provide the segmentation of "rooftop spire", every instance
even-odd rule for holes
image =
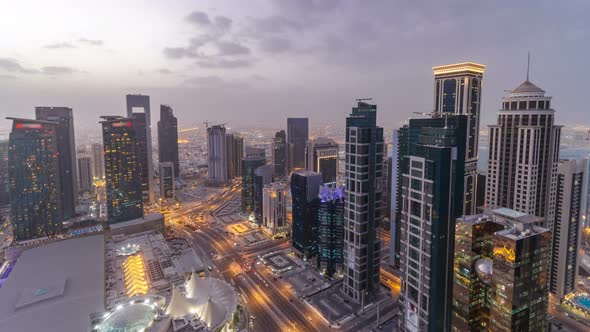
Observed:
[[[527,65],[527,70],[526,81],[529,81],[530,64],[530,51],[528,52]]]

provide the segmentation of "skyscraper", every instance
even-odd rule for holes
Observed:
[[[143,217],[143,201],[142,190],[141,169],[138,164],[137,152],[139,148],[136,139],[136,126],[134,126],[132,119],[119,116],[103,116],[101,121],[103,137],[106,187],[108,220],[109,224],[127,221]]]
[[[305,169],[305,146],[308,139],[308,118],[287,118],[287,134],[288,142],[293,145],[292,150],[292,165],[293,169]]]
[[[391,214],[390,237],[390,264],[399,269],[400,253],[400,247],[402,194],[402,173],[400,172],[402,160],[408,153],[408,126],[406,125],[393,131],[392,140],[393,145],[392,158],[392,165],[391,192],[392,196],[391,201]]]
[[[403,157],[400,167],[402,192],[401,207],[400,262],[401,276],[405,283],[400,296],[401,309],[403,313],[399,326],[408,331],[446,331],[450,330],[453,257],[455,226],[455,219],[461,216],[463,209],[463,192],[467,123],[466,115],[450,115],[445,117],[418,119],[410,119],[407,138],[408,153]]]
[[[229,180],[233,180],[235,176],[236,171],[235,156],[235,150],[236,146],[233,134],[227,134],[226,132],[226,149],[227,171],[227,179]]]
[[[90,156],[79,156],[77,160],[78,164],[77,166],[78,170],[78,174],[79,180],[78,178],[79,190],[82,192],[87,192],[91,191],[93,187],[92,166],[92,161]]]
[[[564,160],[559,163],[557,171],[557,189],[554,228],[552,242],[552,252],[549,279],[549,291],[559,301],[563,300],[566,295],[575,291],[578,272],[583,208],[586,203],[586,194],[588,179],[588,159],[580,160]]]
[[[178,140],[178,126],[177,119],[174,115],[171,107],[167,105],[160,105],[160,120],[158,123],[158,142],[159,162],[172,162],[174,165],[174,173],[176,177],[180,174],[179,165]]]
[[[282,179],[286,177],[288,173],[288,157],[287,142],[287,138],[286,134],[284,130],[280,130],[280,131],[276,133],[273,141],[272,150],[272,154],[274,169],[274,176],[278,179]]]
[[[346,148],[345,175],[347,192],[346,196],[344,242],[344,266],[343,291],[355,301],[360,303],[371,299],[379,289],[380,267],[380,255],[381,243],[377,234],[377,227],[380,223],[382,216],[380,215],[383,190],[382,186],[383,168],[383,129],[376,124],[377,106],[369,104],[359,100],[357,107],[352,108],[352,113],[346,120]]]
[[[242,181],[241,198],[242,212],[247,213],[253,213],[255,205],[255,171],[257,168],[266,164],[266,159],[262,156],[253,156],[249,157],[245,157],[242,161]]]
[[[175,196],[175,179],[174,166],[175,166],[173,162],[160,162],[159,165],[160,187],[160,198],[165,199],[173,199]]]
[[[12,130],[9,136],[8,165],[8,173],[10,184],[10,197],[11,217],[14,239],[20,241],[55,235],[60,232],[63,218],[61,201],[62,197],[61,193],[58,145],[59,141],[57,137],[59,122],[10,118],[6,118],[13,121]]]
[[[152,152],[151,117],[150,104],[150,100],[149,96],[140,94],[134,95],[126,94],[127,117],[131,119],[134,127],[136,143],[138,147],[137,152],[137,166],[140,171],[140,176],[142,188],[142,198],[144,203],[154,203],[154,172]]]
[[[557,170],[561,127],[554,125],[554,111],[550,105],[551,97],[545,96],[546,92],[527,80],[502,99],[502,108],[498,113],[498,124],[489,126],[489,155],[486,192],[486,206],[491,207],[505,207],[544,218],[546,222],[545,227],[552,230],[555,213],[556,172]]]
[[[268,235],[272,237],[277,237],[284,236],[289,233],[287,221],[287,188],[285,182],[272,182],[272,183],[265,185],[263,189],[263,203],[262,205],[263,209],[262,230]]]
[[[104,180],[104,154],[103,147],[101,143],[93,143],[92,146],[93,171],[92,173],[95,181],[98,180]]]
[[[331,277],[335,274],[339,275],[342,273],[344,258],[344,194],[344,188],[341,186],[328,187],[330,186],[322,186],[319,193],[320,201],[318,211],[318,268],[326,276]]]
[[[320,173],[308,171],[297,171],[291,174],[292,217],[292,247],[296,255],[304,260],[308,260],[316,256],[317,252],[317,215],[319,203],[319,198],[318,198],[320,186],[322,182],[322,177]]]
[[[242,160],[244,157],[244,139],[240,136],[239,135],[234,133],[233,135],[234,147],[233,161],[234,169],[234,177],[236,177],[241,178],[243,173],[242,166]]]
[[[253,210],[254,222],[260,226],[263,222],[263,211],[264,189],[266,185],[272,182],[274,168],[272,164],[266,164],[255,169],[254,173],[253,202]]]
[[[77,173],[77,169],[73,115],[71,108],[63,107],[35,107],[36,119],[40,120],[58,122],[56,129],[58,155],[59,163],[61,194],[61,209],[64,219],[69,219],[74,217],[78,194]]]
[[[324,137],[320,137],[309,141],[306,143],[305,157],[307,170],[321,173],[323,178],[323,183],[333,183],[337,181],[338,171],[338,145],[334,140]]]
[[[434,115],[439,116],[453,114],[467,116],[467,145],[465,161],[464,199],[463,215],[468,215],[475,214],[475,191],[477,179],[477,169],[481,95],[482,82],[485,65],[471,62],[460,63],[433,67],[435,82]]]
[[[215,125],[207,128],[208,154],[208,181],[210,185],[225,185],[228,181],[227,175],[226,134],[226,128],[222,125]]]
[[[0,140],[0,206],[4,205],[9,203],[9,191],[10,185],[9,187],[8,166],[8,160],[9,142],[6,140]]]

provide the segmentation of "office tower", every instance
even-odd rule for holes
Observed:
[[[402,188],[401,183],[402,175],[400,171],[401,167],[400,166],[403,158],[408,152],[407,140],[408,126],[406,125],[393,131],[392,140],[393,145],[392,156],[392,165],[391,192],[392,196],[391,201],[391,214],[390,237],[390,257],[389,264],[399,269],[400,251],[401,217]]]
[[[475,192],[475,202],[476,208],[478,211],[482,209],[485,205],[486,179],[486,175],[479,172],[477,174],[477,184]]]
[[[276,133],[273,141],[272,150],[272,157],[274,168],[274,175],[276,179],[282,179],[286,177],[288,173],[288,157],[287,138],[286,134],[284,130],[280,130],[280,131]]]
[[[566,295],[575,291],[578,272],[581,230],[582,230],[582,216],[587,197],[585,193],[587,189],[588,175],[588,159],[580,160],[563,160],[559,163],[557,171],[557,189],[554,228],[552,242],[552,253],[549,280],[549,291],[560,303]]]
[[[87,192],[91,191],[93,187],[92,166],[92,161],[90,156],[80,156],[77,161],[78,163],[77,167],[78,169],[78,174],[79,180],[78,178],[79,190],[82,192]]]
[[[475,192],[476,188],[480,115],[481,94],[482,82],[485,65],[469,62],[460,63],[433,67],[435,79],[434,117],[453,114],[467,116],[467,146],[465,160],[465,171],[463,207],[462,215],[468,215],[475,214]]]
[[[308,139],[308,118],[287,118],[287,134],[288,142],[293,145],[292,148],[292,165],[293,169],[305,169],[305,146]]]
[[[208,156],[208,181],[210,185],[224,185],[228,182],[227,173],[226,136],[226,128],[222,125],[215,125],[207,128]]]
[[[172,162],[160,162],[159,165],[160,187],[160,198],[165,199],[171,199],[175,198],[175,177],[174,168],[175,164]]]
[[[498,112],[497,125],[489,125],[489,155],[486,190],[486,206],[493,207],[502,206],[522,212],[544,218],[546,222],[545,227],[552,230],[555,211],[556,174],[558,161],[560,136],[561,127],[554,125],[554,111],[551,107],[551,97],[545,95],[545,91],[530,82],[528,79],[502,99],[502,109]]]
[[[92,146],[93,169],[92,173],[95,181],[104,180],[104,154],[103,147],[101,143],[93,143]]]
[[[335,274],[341,275],[342,273],[344,258],[344,196],[344,188],[341,186],[321,186],[319,195],[320,201],[318,211],[318,266],[320,271],[326,276],[331,277]]]
[[[400,170],[402,174],[402,203],[400,245],[400,264],[401,276],[405,283],[400,296],[401,309],[403,313],[400,323],[406,331],[446,331],[450,330],[453,257],[455,226],[455,220],[463,214],[463,198],[467,120],[466,115],[450,115],[444,117],[420,119],[410,119],[408,129],[408,154],[403,157]]]
[[[235,157],[235,144],[234,135],[232,134],[227,134],[226,132],[226,149],[227,171],[227,179],[232,181],[235,177],[236,170]]]
[[[268,235],[274,238],[284,236],[289,233],[289,226],[287,223],[287,185],[283,182],[273,182],[264,186],[263,195],[263,212],[262,227],[264,232]]]
[[[264,187],[272,182],[274,168],[272,164],[266,164],[255,169],[254,174],[254,182],[253,193],[254,197],[253,202],[253,213],[254,221],[258,226],[262,225],[263,217],[263,201]]]
[[[154,203],[154,172],[152,152],[151,118],[150,103],[150,98],[146,95],[131,95],[126,95],[127,117],[132,120],[135,132],[135,138],[137,146],[137,166],[140,171],[140,176],[142,188],[142,198],[144,203]]]
[[[381,227],[386,230],[390,230],[391,210],[392,188],[392,183],[391,178],[393,174],[392,173],[393,161],[392,157],[385,157],[383,161],[383,170],[384,168],[383,185],[384,191],[382,196],[383,198],[382,208],[383,218],[383,223]]]
[[[8,160],[9,142],[6,140],[0,140],[0,206],[4,205],[9,203],[9,191],[10,185],[9,187],[8,166]]]
[[[359,100],[357,107],[352,108],[352,113],[346,120],[346,149],[345,174],[347,193],[346,199],[344,240],[345,244],[344,263],[343,292],[359,303],[364,303],[375,295],[379,289],[380,267],[380,253],[381,245],[377,232],[377,226],[381,221],[382,188],[383,168],[383,129],[376,125],[377,106],[369,104]]]
[[[309,140],[306,145],[305,156],[307,170],[321,173],[323,177],[323,183],[334,183],[337,181],[338,169],[338,145],[334,140],[324,137],[320,137],[313,140]]]
[[[40,120],[58,122],[56,129],[57,143],[60,177],[62,213],[64,219],[69,219],[75,217],[75,210],[77,202],[77,189],[78,191],[77,177],[74,128],[72,109],[65,107],[35,107],[36,119]]]
[[[244,157],[265,157],[265,149],[251,146],[246,146],[245,148]]]
[[[233,160],[234,170],[234,177],[236,177],[241,178],[243,173],[242,166],[242,160],[244,157],[244,139],[240,136],[237,134],[233,134],[234,148]]]
[[[58,128],[61,124],[57,122],[11,118],[6,118],[13,121],[12,130],[9,136],[8,165],[8,173],[10,184],[10,197],[11,217],[14,240],[21,241],[55,235],[60,232],[63,218],[61,201],[62,197],[61,193],[58,144]]]
[[[492,275],[491,277],[493,257],[494,233],[506,227],[501,223],[494,221],[491,214],[477,214],[479,215],[464,216],[457,219],[455,235],[453,279],[452,302],[452,332],[481,331],[487,331],[486,327],[489,325]]]
[[[525,331],[546,331],[546,319],[547,313],[548,291],[547,287],[549,262],[551,254],[551,230],[534,225],[537,223],[522,223],[511,228],[494,233],[492,285],[492,291],[490,305],[490,321],[488,325],[489,330],[494,332]]]
[[[453,292],[452,297],[453,310],[451,331],[543,331],[547,305],[547,273],[550,250],[550,234],[548,230],[538,226],[544,222],[542,218],[505,208],[500,208],[493,210],[488,209],[481,214],[458,218],[456,222]]]
[[[131,118],[126,118],[119,116],[103,116],[100,122],[102,126],[104,153],[106,190],[108,219],[109,224],[127,221],[143,217],[143,200],[141,175],[142,171],[137,157],[139,148],[136,139],[136,129]]]
[[[295,254],[306,261],[316,256],[317,252],[317,215],[319,203],[319,198],[318,198],[322,177],[320,173],[309,171],[297,171],[291,174],[292,217],[292,247]]]
[[[180,174],[179,165],[178,140],[178,126],[177,119],[174,115],[171,107],[167,105],[160,105],[160,120],[158,123],[158,142],[159,162],[172,162],[174,165],[174,175],[177,176]]]
[[[247,213],[252,213],[252,221],[254,221],[254,217],[253,214],[255,205],[254,201],[255,197],[255,171],[257,168],[266,164],[266,159],[262,156],[252,156],[243,158],[241,165],[242,165],[242,179],[241,198],[242,212]]]

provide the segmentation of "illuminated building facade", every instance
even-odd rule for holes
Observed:
[[[233,155],[234,177],[237,178],[241,178],[243,173],[242,166],[242,160],[244,157],[244,141],[243,137],[239,136],[240,135],[233,133]]]
[[[139,295],[147,294],[149,290],[149,286],[146,277],[146,273],[144,265],[143,258],[140,253],[134,255],[128,256],[122,264],[122,268],[126,293],[127,297],[131,297]]]
[[[10,208],[14,239],[20,241],[55,235],[60,232],[63,218],[61,201],[62,197],[61,193],[57,133],[58,122],[12,118],[6,118],[13,121],[12,130],[9,136],[8,161],[8,173],[10,188]]]
[[[56,130],[59,166],[60,178],[61,209],[64,219],[69,219],[74,217],[78,194],[77,173],[77,169],[75,144],[74,125],[72,109],[67,107],[35,107],[36,120],[50,121],[57,122]]]
[[[178,124],[177,119],[174,115],[171,107],[167,105],[160,105],[160,120],[158,123],[158,142],[159,162],[172,162],[174,166],[174,173],[177,177],[180,173],[179,164],[178,141]]]
[[[131,119],[135,130],[135,139],[137,147],[136,165],[139,169],[142,189],[142,198],[144,203],[154,203],[154,172],[152,151],[151,117],[150,100],[149,96],[140,94],[134,95],[126,95],[127,117]]]
[[[288,143],[292,144],[292,165],[293,169],[305,169],[305,149],[306,143],[308,139],[308,118],[287,118],[287,133]]]
[[[77,158],[78,164],[77,168],[78,170],[78,178],[79,190],[82,192],[87,192],[91,191],[93,187],[92,166],[92,162],[91,157],[87,156],[82,156]]]
[[[557,171],[557,189],[554,228],[553,227],[552,250],[549,287],[550,293],[560,301],[576,290],[577,279],[579,264],[579,257],[582,226],[582,217],[585,204],[588,181],[588,159],[560,161]]]
[[[289,233],[287,221],[287,185],[283,182],[274,182],[264,186],[263,193],[263,199],[262,206],[263,210],[262,227],[266,234],[272,237],[284,236]]]
[[[465,178],[463,182],[464,187],[463,208],[462,215],[470,215],[476,212],[475,192],[477,185],[477,169],[480,115],[481,105],[481,94],[482,82],[485,65],[471,62],[460,63],[433,67],[435,81],[434,86],[435,91],[434,98],[434,116],[463,115],[467,116],[467,132],[465,156]]]
[[[215,125],[207,128],[208,156],[208,183],[211,185],[225,185],[228,181],[226,142],[226,128],[222,125]]]
[[[266,160],[264,156],[251,156],[243,158],[241,163],[243,172],[242,177],[241,199],[242,207],[242,212],[247,213],[253,213],[255,205],[255,170],[261,166],[266,165]]]
[[[322,177],[320,173],[308,171],[298,171],[291,174],[292,217],[292,247],[295,254],[305,260],[309,260],[317,255],[317,216],[319,201],[318,197],[320,186],[322,182]]]
[[[127,221],[143,217],[143,203],[141,175],[141,170],[137,163],[137,148],[135,127],[132,119],[119,116],[103,116],[101,122],[102,126],[104,153],[106,187],[108,220],[110,224]]]
[[[344,261],[344,203],[345,196],[344,187],[340,186],[332,187],[326,186],[322,186],[319,193],[320,201],[318,211],[318,268],[326,276],[331,277],[335,274],[341,275]]]
[[[173,199],[175,196],[175,183],[174,162],[160,162],[159,165],[160,189],[160,197],[163,199]]]
[[[346,153],[345,166],[346,196],[344,240],[344,265],[343,292],[357,303],[365,303],[371,300],[379,289],[380,273],[380,256],[381,244],[377,232],[377,228],[382,219],[383,189],[383,129],[377,126],[377,106],[359,100],[357,106],[352,108],[352,112],[346,120]]]
[[[321,173],[323,178],[323,183],[334,183],[337,181],[338,171],[338,144],[333,140],[328,138],[320,137],[313,140],[309,140],[306,145],[305,156],[307,170]]]
[[[263,224],[263,211],[264,189],[266,185],[272,182],[274,168],[272,164],[266,164],[255,169],[254,174],[254,185],[253,189],[254,193],[254,206],[253,210],[254,222],[259,225],[259,226]]]
[[[555,111],[551,107],[551,97],[545,95],[545,91],[533,84],[528,79],[502,99],[502,109],[498,112],[497,125],[489,125],[489,155],[486,191],[486,206],[491,208],[501,206],[545,218],[545,227],[552,230],[555,216],[555,208],[557,173],[561,126],[554,125],[554,117]]]
[[[285,178],[288,174],[288,151],[287,138],[286,134],[284,130],[280,130],[280,131],[276,133],[273,141],[272,150],[272,157],[274,169],[274,177],[277,179],[281,179]]]
[[[407,155],[403,156],[400,169],[402,174],[401,189],[400,265],[401,277],[404,282],[401,292],[400,301],[403,314],[400,320],[400,327],[405,331],[449,331],[451,324],[451,300],[455,219],[462,215],[463,201],[464,162],[466,143],[467,117],[463,115],[450,115],[444,117],[416,119],[410,119],[406,144],[408,148]]]

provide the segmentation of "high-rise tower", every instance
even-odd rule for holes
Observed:
[[[308,170],[321,173],[323,178],[323,183],[333,183],[337,181],[338,169],[338,145],[333,139],[322,137],[307,141],[305,155],[307,171]]]
[[[77,173],[77,168],[75,144],[74,126],[72,109],[67,107],[35,107],[36,119],[40,120],[58,122],[56,130],[60,177],[62,211],[64,219],[69,219],[74,217],[78,194]]]
[[[208,181],[210,185],[225,185],[228,180],[227,174],[226,129],[223,125],[215,125],[207,128],[208,156]]]
[[[555,198],[561,126],[554,125],[554,117],[555,111],[551,107],[551,97],[545,95],[545,91],[533,84],[528,79],[502,99],[502,109],[498,112],[497,125],[489,125],[489,155],[486,194],[486,206],[491,207],[505,207],[525,213],[535,215],[545,219],[545,227],[553,231],[553,225],[555,214]]]
[[[434,116],[443,116],[453,114],[467,116],[467,146],[465,160],[464,202],[463,215],[468,215],[475,214],[475,192],[477,177],[478,145],[479,135],[481,93],[483,75],[485,66],[481,64],[470,62],[460,63],[433,67],[435,79],[434,110]]]
[[[318,237],[317,241],[318,247],[318,267],[326,276],[331,277],[335,274],[339,275],[342,273],[344,257],[344,207],[345,203],[344,198],[345,194],[343,186],[332,186],[334,187],[325,186],[321,187],[319,195],[320,201],[318,211]]]
[[[134,126],[132,119],[119,116],[103,116],[101,122],[102,126],[104,153],[106,187],[108,220],[109,224],[127,221],[143,217],[143,208],[142,189],[141,170],[137,156],[138,145],[136,139],[136,126]]]
[[[154,203],[154,172],[152,152],[151,118],[150,103],[150,98],[146,95],[130,95],[126,95],[127,117],[131,119],[135,130],[137,148],[137,167],[139,168],[142,187],[142,198],[144,203]]]
[[[288,173],[288,159],[287,138],[286,134],[284,130],[281,130],[276,133],[273,141],[272,150],[272,154],[274,170],[274,176],[278,179],[282,179],[286,177]]]
[[[296,255],[306,260],[308,260],[316,256],[317,252],[317,215],[320,198],[318,198],[320,187],[322,182],[322,178],[320,173],[308,171],[298,171],[291,174],[292,217],[292,247]]]
[[[14,238],[17,241],[29,240],[58,234],[61,229],[61,223],[63,219],[61,199],[61,193],[58,144],[57,129],[61,124],[58,122],[12,118],[6,118],[13,121],[12,130],[9,137],[8,166],[8,174],[10,185],[10,196],[11,216]]]
[[[380,255],[381,243],[377,235],[377,227],[380,223],[383,188],[383,129],[376,124],[377,106],[359,100],[357,107],[353,107],[352,112],[346,120],[346,155],[345,164],[346,194],[344,244],[344,264],[343,291],[355,301],[360,303],[373,297],[379,289],[380,267]]]
[[[308,118],[287,118],[287,133],[288,143],[292,144],[292,165],[293,169],[305,169],[305,146],[308,139]]]
[[[159,162],[172,162],[174,165],[174,175],[177,176],[180,174],[179,167],[178,138],[178,126],[177,119],[174,115],[171,107],[167,105],[160,105],[160,120],[158,123],[158,142]]]

